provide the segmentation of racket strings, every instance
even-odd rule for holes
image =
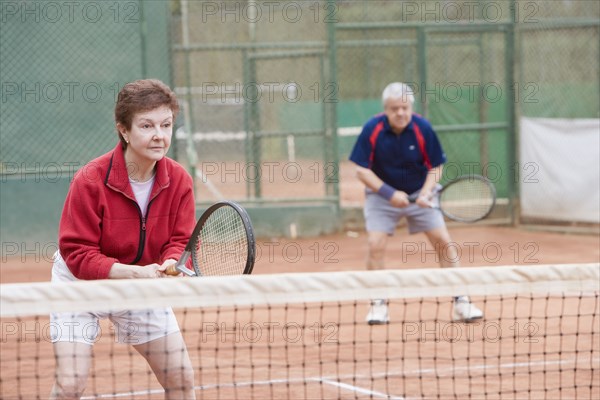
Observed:
[[[445,213],[452,218],[465,221],[476,221],[488,215],[495,203],[495,195],[493,187],[487,181],[476,179],[465,179],[448,186],[441,194],[439,206]]]
[[[237,211],[231,207],[225,206],[219,208],[212,213],[206,221],[200,235],[193,254],[196,264],[200,266],[202,274],[207,276],[228,275],[239,275],[243,273],[246,266],[248,251],[248,242],[245,227],[241,217]]]

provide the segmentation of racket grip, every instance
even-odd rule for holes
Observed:
[[[180,273],[177,268],[177,263],[175,263],[167,267],[167,268],[164,272],[166,275],[175,276],[179,275]]]
[[[167,267],[164,272],[167,275],[173,276],[177,276],[181,274],[192,277],[193,276],[197,276],[195,272],[190,270],[186,267],[186,263],[190,257],[190,252],[186,250],[182,254],[178,262]]]
[[[415,203],[419,195],[418,193],[414,193],[408,196],[408,201],[411,203]]]

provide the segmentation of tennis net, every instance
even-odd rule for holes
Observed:
[[[102,311],[173,306],[194,368],[196,397],[209,399],[290,398],[304,399],[373,398],[413,399],[418,398],[600,398],[600,263],[561,265],[334,272],[151,280],[8,284],[1,286],[0,399],[48,398],[54,379],[55,361],[50,335],[49,312],[78,311]],[[104,320],[94,347],[94,355],[84,398],[162,398],[164,394],[153,373],[132,346],[116,343],[114,330]],[[485,313],[482,319],[469,324],[452,320],[452,297],[466,294]],[[370,326],[364,321],[372,298],[387,298],[390,324]]]

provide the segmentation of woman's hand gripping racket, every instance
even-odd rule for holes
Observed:
[[[236,203],[228,201],[221,201],[208,208],[200,217],[185,249],[177,263],[168,267],[165,272],[168,275],[178,275],[182,273],[188,276],[213,276],[251,274],[255,259],[255,241],[254,234],[250,219],[246,211]],[[194,271],[189,270],[185,264],[191,256]]]
[[[456,221],[470,223],[482,220],[490,214],[496,202],[496,192],[494,186],[487,178],[477,175],[471,175],[469,176],[462,176],[446,184],[439,190],[433,193],[429,201],[433,200],[431,207],[438,209],[448,218]],[[408,200],[412,203],[416,202],[419,194],[410,195]],[[437,202],[432,198],[437,196]]]

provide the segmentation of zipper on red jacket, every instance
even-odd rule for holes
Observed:
[[[140,219],[140,239],[138,247],[138,252],[135,259],[130,264],[136,264],[142,257],[145,245],[146,229],[146,217],[143,216],[141,210],[137,201],[133,201],[136,205]],[[150,200],[147,206],[146,215],[148,215],[150,207],[152,200]]]
[[[115,187],[111,186],[108,182],[110,173],[112,168],[114,153],[111,157],[108,169],[106,175],[104,183],[113,190],[114,190],[122,194],[127,198],[134,202],[136,206],[140,220],[140,238],[138,246],[138,250],[137,254],[135,258],[130,264],[136,264],[142,257],[145,245],[146,229],[146,218],[143,216],[139,205],[135,199],[130,197],[121,190]],[[148,202],[146,211],[146,215],[148,215],[151,204],[156,197],[160,191]]]

